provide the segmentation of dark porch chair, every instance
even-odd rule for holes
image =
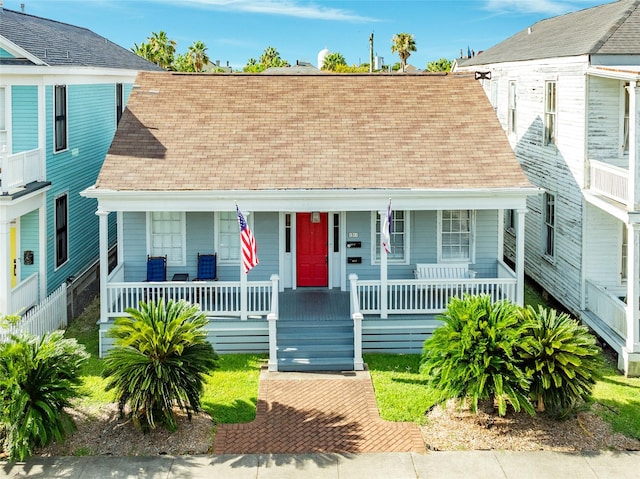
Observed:
[[[198,253],[197,260],[197,273],[196,277],[193,281],[217,281],[217,254],[202,254]]]
[[[166,281],[167,267],[167,256],[147,256],[147,273],[146,282],[162,282]]]

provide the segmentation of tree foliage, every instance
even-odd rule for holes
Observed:
[[[201,41],[196,41],[188,48],[186,53],[177,53],[177,44],[175,40],[169,39],[166,32],[162,31],[158,32],[152,32],[147,39],[147,43],[143,42],[139,45],[135,43],[131,51],[166,70],[185,72],[201,72],[209,62],[206,45]]]
[[[328,71],[335,71],[340,66],[347,66],[345,58],[341,53],[337,52],[331,52],[325,56],[321,69]]]
[[[4,441],[5,449],[8,453],[10,460],[23,460],[32,454],[35,446],[45,446],[54,441],[63,441],[67,435],[75,430],[75,424],[64,408],[71,406],[71,400],[79,395],[77,388],[80,382],[78,374],[82,364],[88,356],[83,345],[78,344],[75,339],[65,339],[61,330],[38,337],[28,335],[12,336],[9,342],[0,343],[0,441]]]
[[[273,47],[269,45],[263,52],[259,59],[251,58],[247,61],[247,64],[243,67],[243,71],[249,73],[259,73],[269,68],[276,67],[282,67],[289,66],[289,62],[281,58],[280,53]]]
[[[444,57],[438,60],[434,61],[428,62],[427,67],[427,71],[432,72],[447,72],[451,71],[452,62]]]
[[[126,310],[130,317],[118,318],[109,334],[116,339],[115,346],[106,356],[104,374],[108,378],[107,389],[115,389],[121,415],[127,404],[135,421],[145,430],[156,428],[156,419],[171,430],[175,430],[176,425],[173,410],[174,405],[187,412],[189,418],[200,410],[200,399],[206,374],[215,368],[218,357],[210,343],[204,330],[207,320],[197,307],[183,301],[165,303],[162,298],[159,302],[140,303],[139,310],[132,308]]]
[[[392,53],[397,53],[400,59],[402,71],[406,71],[407,59],[410,57],[411,53],[417,51],[415,39],[413,35],[408,33],[398,33],[392,37],[392,44],[391,49]]]
[[[201,72],[205,66],[209,63],[209,58],[206,52],[207,48],[203,42],[198,40],[193,43],[188,49],[187,56],[195,72]]]

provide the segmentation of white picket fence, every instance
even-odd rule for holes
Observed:
[[[33,335],[40,336],[58,329],[64,329],[67,325],[67,287],[65,282],[61,286],[48,296],[45,300],[25,314],[16,324],[8,327],[0,327],[0,342],[6,342],[12,334],[28,333]]]

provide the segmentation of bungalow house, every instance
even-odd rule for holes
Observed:
[[[140,72],[119,126],[96,183],[81,194],[97,200],[100,220],[101,294],[100,344],[103,352],[111,346],[105,334],[116,318],[148,298],[183,299],[198,303],[209,319],[210,339],[218,351],[268,351],[270,370],[323,369],[362,369],[362,351],[419,352],[427,335],[440,323],[435,318],[452,295],[485,293],[523,303],[523,234],[518,235],[516,271],[503,262],[503,211],[516,210],[517,224],[523,228],[527,197],[539,191],[528,182],[480,85],[472,75],[362,75],[204,75]],[[259,263],[246,274],[242,269],[236,203],[256,238]],[[118,255],[116,268],[107,276],[108,220],[110,213],[117,216]],[[197,254],[217,254],[217,279],[198,280]],[[393,212],[389,254],[381,250],[381,233],[390,203]],[[147,281],[148,257],[160,257],[163,271],[158,281]]]
[[[0,1],[0,315],[27,312],[71,278],[77,277],[98,259],[98,220],[94,214],[97,202],[80,197],[78,193],[94,183],[112,139],[138,71],[158,68],[105,38],[83,28],[3,8]],[[66,296],[57,315],[66,320]],[[109,243],[115,244],[115,220]]]
[[[561,303],[597,332],[619,354],[619,368],[629,375],[640,376],[640,181],[640,0],[623,0],[540,21],[470,59],[458,60],[457,71],[485,73],[483,84],[512,147],[530,181],[544,190],[542,195],[529,197],[525,233],[525,267],[527,273]],[[505,254],[511,258],[517,238],[511,214],[506,212]]]

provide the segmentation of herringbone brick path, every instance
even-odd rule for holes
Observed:
[[[376,452],[426,452],[419,428],[414,423],[397,423],[384,421],[379,417],[372,383],[368,372],[359,372],[353,377],[338,375],[321,375],[310,373],[269,373],[263,370],[260,380],[256,418],[253,422],[244,424],[223,424],[218,426],[214,443],[214,454],[283,453],[327,453],[346,452],[353,453]]]

